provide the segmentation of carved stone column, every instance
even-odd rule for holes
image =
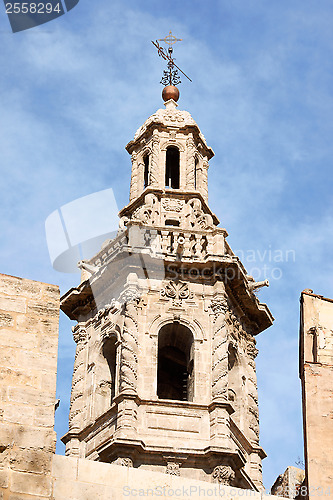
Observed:
[[[131,183],[130,186],[130,201],[131,201],[136,198],[139,194],[139,167],[137,159],[137,153],[133,152],[131,157],[132,165]]]
[[[85,362],[86,352],[85,348],[88,340],[88,336],[85,328],[78,324],[74,329],[73,334],[74,340],[77,344],[73,370],[71,398],[70,402],[69,425],[69,429],[72,430],[76,429],[80,430],[82,425],[82,415],[84,407],[83,400],[85,369]]]
[[[153,134],[152,143],[152,154],[150,167],[149,180],[149,185],[152,187],[158,187],[161,183],[159,168],[159,159],[160,149],[159,145],[160,141],[159,135],[157,130],[154,130]]]
[[[228,308],[226,299],[221,297],[212,300],[211,304],[211,308],[214,314],[213,327],[212,352],[212,395],[213,401],[227,401],[228,377],[228,368],[227,327],[225,314]]]
[[[72,382],[72,387],[70,403],[69,420],[69,433],[77,434],[82,429],[83,425],[83,414],[85,406],[83,398],[84,390],[84,384],[86,368],[86,348],[88,337],[86,330],[82,325],[79,324],[73,328],[73,338],[77,345],[74,363]],[[72,438],[66,445],[66,454],[74,456],[79,456],[79,439]]]
[[[127,287],[121,295],[121,301],[124,302],[123,308],[124,318],[124,323],[121,336],[121,349],[120,372],[120,393],[133,394],[137,394],[137,374],[138,352],[138,312],[139,292],[137,284],[137,275],[133,273],[128,276]]]
[[[226,319],[226,313],[228,309],[226,298],[221,296],[213,299],[210,305],[214,315],[213,324],[212,355],[212,403],[209,408],[210,416],[210,437],[212,446],[218,446],[226,448],[230,447],[230,440],[229,417],[233,410],[230,405],[227,398],[228,390],[228,352],[227,347],[228,345]]]
[[[195,188],[195,146],[194,142],[192,138],[188,138],[186,142],[187,151],[186,166],[187,177],[186,178],[186,189],[189,190],[194,190]]]
[[[259,441],[259,414],[258,403],[257,382],[255,361],[258,351],[255,345],[255,339],[250,335],[247,341],[248,374],[248,388],[248,411],[249,433],[248,437],[252,444],[258,445]]]
[[[200,185],[202,194],[205,201],[208,202],[208,172],[209,164],[207,160],[206,159],[203,163],[201,171],[201,181]]]

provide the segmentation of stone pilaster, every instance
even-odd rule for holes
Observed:
[[[195,144],[192,138],[188,138],[186,142],[187,151],[186,160],[186,189],[189,190],[194,190],[195,188]]]
[[[224,297],[212,299],[211,308],[214,314],[213,325],[212,354],[212,397],[213,401],[227,401],[227,390],[228,386],[227,382],[228,368],[227,328],[226,317],[226,312],[228,308],[227,302]]]
[[[247,348],[247,353],[248,363],[247,367],[248,377],[248,411],[249,433],[249,439],[252,444],[258,445],[259,441],[259,415],[258,402],[257,383],[256,372],[255,359],[258,353],[258,351],[255,346],[255,338],[250,338],[252,339],[248,339]]]
[[[208,202],[208,172],[209,164],[207,160],[204,160],[202,165],[201,172],[201,180],[200,185],[202,194],[205,201]]]
[[[120,374],[120,393],[133,394],[137,394],[137,374],[138,352],[138,309],[139,291],[137,285],[137,276],[130,274],[127,283],[127,287],[121,295],[121,300],[124,301],[123,311],[124,315],[124,324],[121,336],[121,351]]]
[[[149,183],[150,187],[160,187],[161,183],[164,185],[164,180],[159,179],[159,166],[160,144],[160,139],[158,131],[154,130],[152,141],[152,154],[150,166],[149,179]]]
[[[130,201],[134,200],[139,194],[139,166],[137,158],[137,153],[133,152],[131,157],[132,165],[132,171],[130,189]]]
[[[70,432],[81,430],[83,423],[84,400],[83,402],[84,383],[86,370],[86,347],[88,336],[86,329],[82,325],[78,324],[73,331],[73,338],[77,345],[76,350],[73,372],[69,419],[69,428]]]

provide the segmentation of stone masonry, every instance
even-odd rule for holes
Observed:
[[[55,452],[56,435],[54,431],[59,313],[59,290],[56,286],[0,274],[0,395],[1,399],[0,416],[0,498],[6,500],[50,498],[52,487],[51,470],[53,457]]]
[[[80,285],[70,290],[61,299],[61,309],[73,320],[78,321],[72,333],[77,346],[74,364],[68,434],[63,437],[67,455],[216,483],[260,490],[262,483],[261,460],[266,456],[259,443],[259,418],[255,360],[257,353],[255,336],[270,326],[274,320],[267,306],[259,302],[254,290],[268,283],[255,283],[226,242],[227,234],[208,206],[208,166],[214,154],[188,111],[179,111],[172,98],[144,123],[126,148],[132,158],[132,173],[129,204],[121,210],[119,231],[116,238],[105,242],[100,252],[88,261],[81,262],[82,278]]]
[[[333,362],[333,300],[315,294],[310,290],[304,290],[301,295],[300,357],[300,375],[302,387],[303,419],[306,479],[305,484],[306,491],[311,498],[315,496],[333,496]]]

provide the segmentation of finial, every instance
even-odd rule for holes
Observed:
[[[175,37],[170,30],[169,34],[163,39],[159,39],[155,41],[152,41],[153,45],[157,48],[159,56],[166,60],[168,69],[163,71],[163,76],[160,82],[162,84],[165,86],[162,93],[162,97],[165,102],[172,99],[177,102],[180,94],[178,88],[175,86],[182,82],[181,81],[177,70],[179,70],[188,80],[193,81],[176,65],[172,56],[173,52],[173,45],[177,42],[182,40]],[[163,42],[168,45],[169,45],[168,52],[159,45],[159,41]]]

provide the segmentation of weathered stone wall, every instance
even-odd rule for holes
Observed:
[[[0,499],[9,500],[50,498],[52,485],[51,474],[51,465],[55,450],[56,435],[54,429],[58,336],[59,306],[59,290],[56,286],[0,274],[0,396],[1,400],[0,419]]]
[[[300,375],[302,382],[303,410],[304,435],[307,489],[310,495],[322,495],[326,498],[333,495],[333,399],[332,395],[333,389],[333,300],[316,295],[309,291],[303,291],[301,298],[300,360]]]
[[[53,463],[53,495],[52,500],[122,500],[126,498],[172,498],[176,500],[187,498],[194,500],[205,498],[223,498],[227,500],[245,499],[261,500],[263,493],[221,485],[218,482],[214,484],[201,481],[182,478],[175,475],[117,465],[96,462],[90,460],[59,456],[55,455]],[[265,499],[270,500],[277,499],[276,496],[265,495]]]

